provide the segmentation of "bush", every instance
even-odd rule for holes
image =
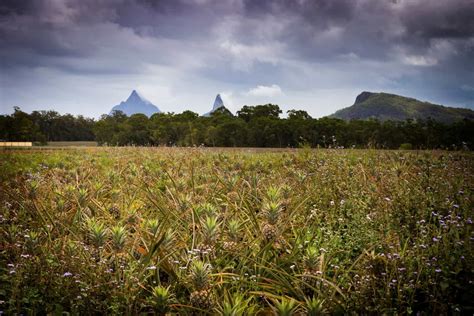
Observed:
[[[399,149],[402,150],[412,150],[413,148],[412,144],[410,143],[404,143],[400,145]]]

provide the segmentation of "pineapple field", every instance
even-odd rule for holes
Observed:
[[[0,154],[0,314],[122,314],[306,315],[339,314],[469,314],[474,313],[473,200],[474,176],[474,156],[471,152],[306,149],[292,150],[211,149],[199,148],[96,148],[4,150]]]

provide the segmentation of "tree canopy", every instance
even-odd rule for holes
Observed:
[[[227,110],[213,112],[209,117],[203,117],[191,111],[180,113],[156,113],[149,118],[141,113],[128,116],[119,111],[101,117],[97,120],[68,114],[62,115],[54,111],[33,111],[30,115],[15,107],[12,115],[0,115],[0,139],[10,141],[33,141],[37,142],[58,141],[97,141],[100,145],[119,146],[133,145],[144,146],[186,146],[251,147],[294,147],[305,146],[318,147],[397,148],[409,145],[413,148],[443,148],[447,149],[472,148],[474,141],[474,122],[466,119],[449,125],[432,120],[381,121],[375,120],[356,120],[348,121],[327,117],[314,119],[306,111],[298,110],[287,111],[287,118],[280,118],[282,112],[278,105],[267,104],[253,106],[243,106],[235,116]]]

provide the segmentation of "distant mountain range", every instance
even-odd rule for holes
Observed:
[[[373,118],[383,121],[390,120],[423,119],[431,119],[445,123],[450,123],[468,118],[474,121],[474,111],[464,108],[458,108],[448,107],[427,102],[423,102],[415,99],[393,94],[382,93],[363,92],[357,96],[354,104],[352,106],[339,110],[329,117],[339,118],[346,120],[359,119],[363,120]]]
[[[120,104],[113,107],[110,114],[114,111],[121,111],[128,116],[139,113],[143,113],[149,117],[155,113],[160,113],[159,108],[143,97],[139,95],[137,91],[133,90],[131,94],[125,102],[121,102]]]
[[[156,113],[161,113],[160,109],[142,96],[134,89],[131,94],[126,101],[121,102],[120,104],[113,107],[109,114],[111,114],[115,111],[121,111],[128,116],[135,114],[141,113],[146,115],[149,117]],[[225,106],[220,94],[217,94],[211,111],[207,112],[202,116],[208,117],[212,114],[217,112],[222,113],[229,115],[233,115]]]
[[[374,93],[365,91],[358,95],[353,105],[340,110],[329,116],[336,118],[347,120],[351,120],[355,119],[364,120],[373,118],[382,121],[390,120],[403,121],[407,119],[413,119],[417,120],[430,118],[445,123],[450,123],[465,119],[474,120],[474,111],[469,109],[448,107],[393,94],[383,93]],[[118,110],[124,113],[128,116],[138,113],[143,113],[149,117],[155,113],[161,113],[160,109],[142,96],[134,89],[127,100],[113,107],[110,113]],[[215,113],[232,114],[225,106],[220,94],[217,94],[212,109],[202,116],[208,117]]]

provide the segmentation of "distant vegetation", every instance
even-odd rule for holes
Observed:
[[[445,123],[453,123],[465,119],[474,120],[474,111],[464,108],[456,108],[433,104],[428,102],[423,102],[415,99],[387,93],[380,93],[362,92],[356,99],[354,105],[337,111],[332,117],[348,120],[361,119],[367,119],[371,118],[383,121],[390,120],[402,120],[413,119],[422,120],[428,118]]]
[[[329,117],[314,119],[306,112],[301,110],[290,110],[286,119],[279,118],[282,113],[278,105],[268,104],[253,106],[245,106],[234,116],[228,111],[217,111],[209,117],[203,117],[189,110],[179,114],[169,113],[156,113],[149,118],[142,114],[135,114],[129,117],[120,112],[115,112],[111,115],[103,115],[98,121],[81,116],[61,115],[53,111],[35,111],[30,114],[24,112],[17,108],[13,114],[0,116],[0,139],[11,141],[32,141],[43,143],[54,141],[97,141],[100,145],[117,146],[135,145],[140,146],[185,146],[238,147],[329,147],[386,148],[397,149],[401,147],[417,149],[430,148],[458,149],[463,148],[472,148],[474,143],[474,121],[469,119],[459,120],[449,124],[430,119],[397,121],[372,119],[347,121]]]

